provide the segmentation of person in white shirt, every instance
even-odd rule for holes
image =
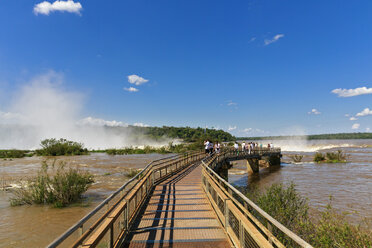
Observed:
[[[245,147],[246,145],[244,141],[241,145],[242,147],[242,151],[245,151]]]
[[[209,152],[209,143],[210,143],[207,139],[205,142],[204,140],[205,149],[205,153],[208,154]]]

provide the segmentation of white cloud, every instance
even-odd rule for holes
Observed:
[[[354,130],[359,129],[360,125],[361,124],[356,123],[354,124],[353,124],[351,128]]]
[[[358,119],[354,117],[350,117],[349,121],[350,119],[350,121],[354,121]]]
[[[349,114],[345,114],[345,117],[349,117],[350,115]]]
[[[237,129],[237,127],[235,126],[229,126],[228,129],[228,131],[232,131]]]
[[[311,114],[318,115],[322,113],[317,110],[318,109],[313,109],[309,112],[307,113],[309,114]]]
[[[252,131],[254,129],[250,128],[245,128],[243,131],[243,132],[248,133]]]
[[[360,87],[361,88],[349,89],[342,89],[340,88],[332,90],[331,92],[338,95],[338,97],[350,97],[367,94],[372,94],[372,88]]]
[[[275,35],[272,39],[265,39],[264,41],[264,45],[266,46],[272,43],[277,42],[280,38],[284,37],[284,34],[279,34]]]
[[[256,37],[252,37],[249,42],[252,42],[256,40]]]
[[[129,92],[138,92],[139,90],[139,89],[132,87],[128,87],[130,88],[125,88],[123,89]]]
[[[370,108],[366,108],[361,112],[356,114],[356,116],[360,117],[363,116],[372,115],[372,110],[368,109]]]
[[[78,121],[77,125],[78,124],[80,125],[97,126],[101,126],[118,127],[126,127],[129,125],[127,124],[119,121],[111,120],[113,121],[108,121],[103,119],[90,117],[88,117]]]
[[[142,123],[134,123],[133,126],[142,127],[149,127],[149,125]]]
[[[236,106],[237,104],[238,103],[231,101],[233,100],[228,100],[227,102],[227,106]]]
[[[132,74],[134,75],[129,75],[128,78],[128,82],[132,84],[136,84],[134,85],[138,86],[142,84],[146,83],[150,80],[144,79],[144,78],[137,75]]]
[[[366,132],[370,132],[371,130],[368,126],[366,129]]]
[[[82,10],[82,6],[80,2],[75,2],[72,0],[62,1],[64,0],[58,0],[52,3],[51,3],[47,1],[44,1],[35,5],[33,10],[35,15],[41,14],[45,15],[49,15],[52,12],[57,12],[55,11],[74,13],[80,15],[80,11]]]

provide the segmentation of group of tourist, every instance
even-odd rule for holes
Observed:
[[[205,140],[204,143],[205,149],[205,153],[208,154],[212,154],[213,152],[218,153],[220,152],[221,146],[219,142],[217,141],[214,145],[213,142],[209,140]]]
[[[240,146],[238,142],[235,142],[233,146],[235,151],[239,152],[240,151],[248,151],[249,154],[251,154],[252,150],[263,147],[262,143],[260,144],[256,143],[258,142],[253,142],[245,143],[245,141],[243,141]],[[208,154],[213,154],[213,152],[218,153],[220,153],[221,148],[221,144],[217,141],[215,144],[211,141],[210,140],[206,140],[204,141],[205,153]],[[274,148],[274,146],[272,143],[268,143],[267,146],[267,148]],[[226,144],[223,145],[226,146]]]
[[[262,143],[260,144],[256,143],[258,142],[253,142],[245,143],[245,141],[244,140],[241,144],[241,151],[248,151],[250,155],[251,153],[251,151],[256,148],[261,148],[263,147]],[[234,148],[237,151],[239,151],[239,144],[236,142],[235,141]],[[266,146],[269,148],[274,148],[274,145],[271,143],[270,143]]]

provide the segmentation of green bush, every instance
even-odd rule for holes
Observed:
[[[27,156],[31,156],[34,154],[26,150],[22,150],[12,149],[10,150],[0,150],[0,158],[22,158]]]
[[[129,169],[126,175],[127,177],[131,178],[135,176],[140,172],[141,172],[141,170],[131,169]]]
[[[65,168],[66,164],[61,161],[57,166],[55,161],[49,166],[46,161],[44,161],[40,170],[35,178],[31,179],[19,189],[15,189],[14,196],[10,201],[12,206],[28,204],[54,204],[55,207],[63,207],[71,203],[78,201],[81,197],[82,193],[86,192],[89,186],[94,182],[93,177],[90,173],[84,172],[76,168]]]
[[[346,161],[347,155],[343,152],[340,150],[336,151],[338,152],[328,152],[324,155],[323,153],[317,152],[314,157],[314,162],[321,163],[321,162],[330,163],[345,163]]]
[[[42,141],[41,140],[41,145],[42,149],[40,149],[36,150],[36,154],[40,156],[53,156],[72,155],[84,155],[88,154],[88,150],[86,149],[82,143],[67,140],[62,138],[58,140],[53,138],[51,139],[46,139]]]
[[[331,204],[329,204],[326,210],[322,212],[321,217],[318,223],[314,227],[314,233],[308,238],[311,243],[314,247],[319,247],[330,248],[337,247],[341,248],[345,247],[352,248],[368,247],[372,247],[372,232],[361,229],[361,227],[352,225],[346,221],[344,216],[339,214],[332,208]]]
[[[314,162],[318,162],[317,163],[325,161],[325,157],[322,153],[318,152],[314,155]]]
[[[258,205],[266,212],[285,226],[315,247],[335,248],[348,247],[352,248],[363,247],[372,247],[372,232],[361,229],[360,226],[355,226],[348,223],[343,216],[336,213],[329,204],[326,210],[322,212],[319,221],[309,217],[309,207],[307,199],[300,196],[292,182],[290,185],[286,186],[282,184],[274,184],[263,193],[253,190],[247,194]],[[288,238],[277,228],[273,227],[272,233],[287,247],[299,247],[292,240]],[[251,209],[252,213],[266,226],[265,220],[255,211]]]

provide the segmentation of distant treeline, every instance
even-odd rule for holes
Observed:
[[[130,128],[139,133],[143,132],[143,134],[149,138],[157,140],[157,139],[161,139],[165,137],[176,139],[181,139],[186,142],[194,142],[199,141],[205,139],[210,139],[214,141],[219,141],[223,142],[230,141],[234,141],[236,138],[229,133],[222,130],[218,130],[198,127],[199,128],[183,127],[171,127],[167,126],[159,127],[138,127],[130,126]]]
[[[365,133],[345,133],[327,134],[309,135],[279,136],[274,136],[254,137],[237,137],[238,140],[271,140],[292,139],[305,139],[310,140],[331,139],[372,139],[372,133],[368,133],[364,132]]]

